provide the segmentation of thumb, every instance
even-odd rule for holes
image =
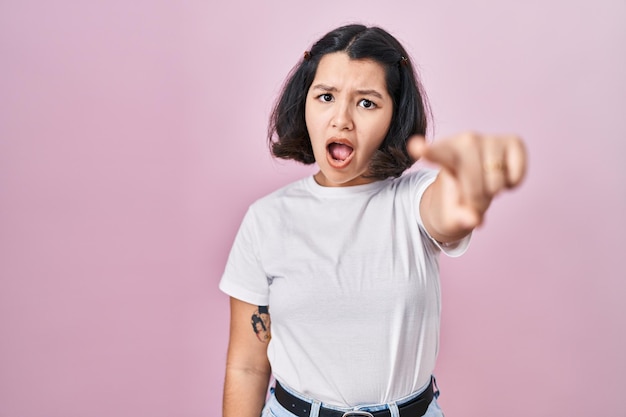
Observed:
[[[408,154],[412,160],[414,162],[418,160],[423,157],[426,151],[427,146],[425,137],[421,135],[413,135],[407,139],[406,145]]]

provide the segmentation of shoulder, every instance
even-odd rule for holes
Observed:
[[[310,194],[307,184],[310,178],[306,177],[286,185],[254,201],[249,207],[248,212],[251,213],[266,215],[275,212],[286,205],[290,204],[293,199],[304,198]]]
[[[420,194],[434,181],[437,175],[437,170],[426,168],[422,168],[414,170],[406,172],[401,176],[391,181],[391,186],[399,193],[410,193],[411,195]]]

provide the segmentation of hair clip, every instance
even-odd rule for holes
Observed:
[[[309,61],[311,57],[311,53],[309,51],[305,51],[304,54],[304,60]]]
[[[402,56],[399,63],[400,63],[401,66],[406,66],[408,65],[408,61],[407,57],[403,56]]]

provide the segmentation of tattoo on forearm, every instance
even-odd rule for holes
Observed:
[[[251,321],[252,327],[258,339],[262,342],[268,342],[271,337],[271,333],[270,328],[271,324],[268,306],[259,306],[252,316]]]

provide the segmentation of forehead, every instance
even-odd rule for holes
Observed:
[[[337,88],[374,88],[386,91],[386,80],[384,67],[376,61],[369,59],[352,59],[344,52],[335,52],[323,56],[320,60],[315,76],[313,84],[320,83]]]

